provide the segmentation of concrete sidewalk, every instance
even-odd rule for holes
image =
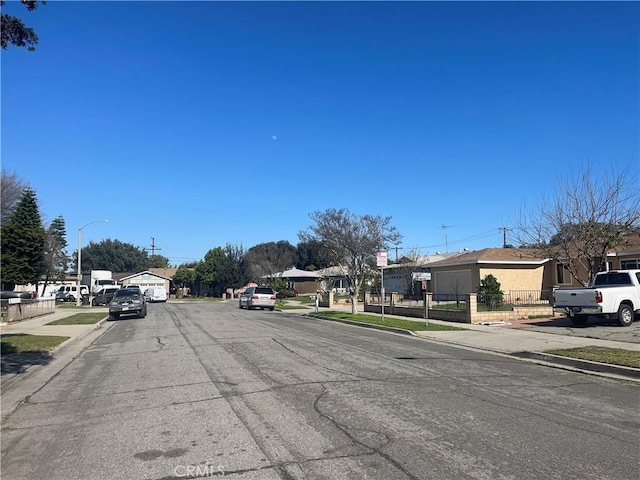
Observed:
[[[427,340],[464,348],[525,359],[539,363],[589,373],[600,374],[628,380],[640,381],[640,369],[631,368],[569,358],[545,353],[550,350],[554,350],[593,346],[627,350],[640,353],[640,343],[628,327],[613,327],[623,332],[619,337],[625,337],[624,332],[629,341],[609,340],[579,335],[580,330],[565,329],[558,333],[546,333],[527,328],[522,325],[505,324],[483,325],[458,323],[429,319],[429,323],[439,325],[457,326],[466,330],[446,331],[408,331],[404,332]],[[424,323],[426,320],[385,314],[385,318],[393,318]],[[287,310],[288,313],[310,314],[315,312],[315,308],[302,310]],[[351,308],[341,306],[333,309],[320,308],[318,313],[328,310],[334,310],[351,312]],[[381,317],[380,314],[364,312],[359,308],[359,313]],[[363,323],[340,321],[362,327]],[[640,328],[637,324],[634,328]]]
[[[0,326],[1,335],[20,334],[70,337],[50,353],[46,354],[3,354],[1,360],[2,369],[0,377],[1,394],[1,415],[3,419],[29,396],[41,388],[54,376],[71,362],[106,330],[104,323],[108,316],[108,309],[104,307],[94,307],[90,309],[58,309],[53,313],[5,325]],[[97,312],[104,313],[104,319],[95,324],[79,325],[47,325],[48,323],[83,312]]]

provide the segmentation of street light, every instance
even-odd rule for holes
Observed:
[[[98,220],[90,222],[78,228],[78,241],[77,264],[77,279],[76,302],[76,306],[81,306],[81,275],[82,277],[81,268],[81,234],[83,229],[88,226],[97,223],[106,222],[110,221],[107,219],[102,220]]]

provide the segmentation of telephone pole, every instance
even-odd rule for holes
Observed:
[[[155,238],[153,237],[151,237],[152,242],[151,243],[151,249],[150,247],[151,252],[151,256],[155,256],[155,251],[158,250],[162,250],[162,248],[156,247],[155,244]],[[147,250],[149,250],[148,248]]]
[[[507,248],[507,232],[512,230],[511,228],[505,227],[500,227],[497,229],[503,232],[503,248]]]

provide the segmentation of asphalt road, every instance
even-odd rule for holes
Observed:
[[[638,479],[640,454],[640,388],[634,384],[574,373],[507,358],[435,344],[422,339],[274,312],[238,310],[236,303],[150,304],[147,318],[113,321],[108,331],[4,421],[2,428],[2,479],[153,479],[204,478],[283,479]]]

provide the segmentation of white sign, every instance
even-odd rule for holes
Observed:
[[[412,276],[413,281],[426,281],[431,280],[431,273],[429,272],[414,272],[413,271]]]
[[[387,256],[387,252],[378,252],[376,253],[377,261],[377,266],[380,267],[386,267],[388,262],[386,261],[388,260]]]

